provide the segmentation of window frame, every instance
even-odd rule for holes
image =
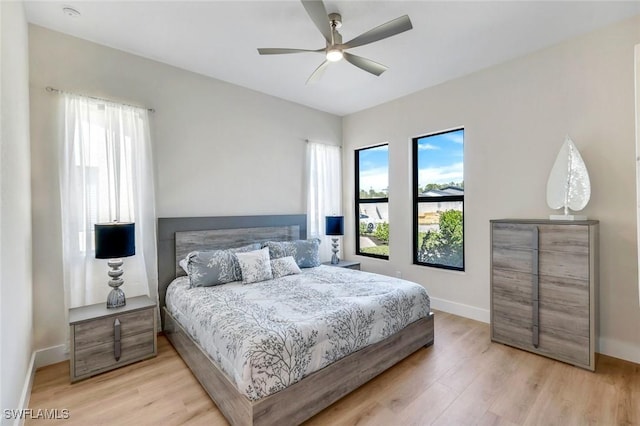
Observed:
[[[374,145],[356,149],[354,151],[355,169],[355,226],[356,234],[355,243],[356,255],[370,257],[380,259],[389,260],[389,255],[384,255],[362,252],[360,250],[360,204],[389,203],[388,192],[387,197],[375,198],[360,198],[360,169],[359,164],[360,156],[360,152],[365,150],[377,148],[383,146],[389,147],[389,142],[385,142]],[[389,163],[387,160],[387,174],[389,174]]]
[[[418,177],[419,173],[418,164],[418,141],[425,138],[454,132],[462,130],[464,136],[464,126],[423,135],[412,138],[412,163],[413,185],[413,233],[412,244],[413,264],[421,266],[464,272],[466,263],[465,248],[466,243],[465,232],[465,210],[464,195],[456,195],[432,197],[424,196],[419,196],[418,192],[419,184]],[[420,203],[434,203],[437,202],[462,202],[462,267],[418,261],[418,236],[419,231],[418,216]],[[463,165],[464,163],[464,141],[463,143]]]

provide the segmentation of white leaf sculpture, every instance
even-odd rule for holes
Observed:
[[[547,186],[547,202],[550,208],[555,209],[564,208],[564,215],[568,217],[569,213],[569,209],[576,211],[582,210],[587,204],[590,198],[591,189],[589,176],[584,162],[578,150],[570,138],[567,135],[557,157],[548,179]]]

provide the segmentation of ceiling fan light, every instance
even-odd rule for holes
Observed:
[[[341,50],[337,49],[332,49],[328,51],[327,50],[326,59],[331,62],[335,62],[339,61],[343,58],[343,54]]]

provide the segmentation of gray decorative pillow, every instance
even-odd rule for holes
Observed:
[[[285,276],[302,273],[300,269],[296,263],[295,259],[291,256],[284,257],[275,259],[271,259],[271,266],[273,278],[279,278]]]
[[[275,259],[290,256],[294,257],[297,265],[301,268],[306,268],[320,266],[319,247],[321,239],[315,238],[313,239],[276,242],[278,241],[269,241],[264,243],[263,247],[268,247],[271,259]]]
[[[187,262],[187,271],[190,281],[190,287],[201,287],[218,285],[234,281],[238,281],[242,279],[241,271],[235,253],[249,252],[260,248],[260,243],[256,243],[237,248],[225,250],[197,251],[189,253],[186,258]]]
[[[262,281],[269,280],[273,278],[268,249],[264,248],[260,250],[243,253],[237,253],[235,256],[237,257],[240,267],[242,275],[242,280],[243,284],[247,284]]]
[[[184,258],[179,261],[179,265],[185,273],[188,273],[188,258]]]

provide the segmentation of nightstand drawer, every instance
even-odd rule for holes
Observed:
[[[74,330],[75,345],[76,351],[103,343],[110,340],[113,341],[114,335],[114,324],[117,318],[120,322],[121,332],[122,337],[147,331],[154,329],[154,310],[150,309],[146,309],[140,311],[123,314],[95,320],[89,321],[75,325]]]
[[[119,360],[116,362],[114,351],[115,351],[114,342],[112,336],[111,341],[83,349],[76,348],[75,355],[75,376],[77,377],[99,372],[106,369],[111,369],[127,363],[131,361],[153,356],[155,354],[154,337],[155,333],[153,329],[146,332],[125,337],[121,341],[121,352]]]

